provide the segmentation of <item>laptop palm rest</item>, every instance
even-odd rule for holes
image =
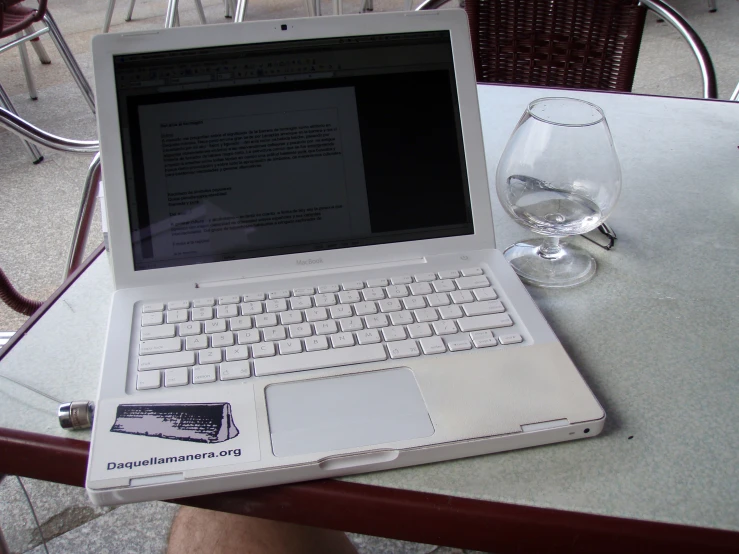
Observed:
[[[273,453],[279,457],[325,452],[427,437],[435,432],[414,375],[408,367],[366,373],[272,385],[266,388],[266,399]]]

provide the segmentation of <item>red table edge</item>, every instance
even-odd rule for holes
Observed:
[[[739,532],[646,521],[493,502],[333,480],[325,480],[177,499],[174,503],[306,525],[425,543],[496,552],[626,552],[658,551],[681,552],[739,552]],[[84,483],[90,443],[84,441],[0,428],[0,472],[81,487]]]
[[[739,552],[739,532],[613,517],[545,508],[539,508],[330,480],[311,482],[177,499],[176,503],[275,520],[410,541],[503,553],[533,550],[540,552],[611,552],[668,550],[672,552]],[[0,428],[0,474],[10,474],[80,487],[84,486],[89,448],[89,442],[9,429]],[[0,360],[98,257],[104,250],[102,243],[23,325],[0,351]],[[409,521],[408,512],[415,516]]]

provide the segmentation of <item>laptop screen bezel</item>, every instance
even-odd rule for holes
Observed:
[[[105,198],[114,281],[117,289],[178,283],[198,283],[252,278],[267,275],[293,274],[305,269],[303,261],[321,259],[320,265],[312,264],[311,269],[321,270],[370,264],[395,263],[405,260],[417,261],[436,254],[494,248],[494,238],[476,87],[466,14],[460,10],[444,10],[436,12],[408,12],[252,22],[248,24],[225,24],[116,35],[101,35],[93,38],[93,56],[98,104],[98,129],[101,142]],[[130,225],[127,206],[115,80],[113,70],[113,57],[118,55],[227,45],[238,43],[253,43],[436,30],[450,31],[469,187],[474,232],[468,235],[293,254],[147,270],[134,270]]]

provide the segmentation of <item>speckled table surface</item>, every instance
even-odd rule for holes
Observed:
[[[609,415],[603,434],[594,439],[353,477],[348,480],[365,484],[533,506],[739,531],[739,342],[739,323],[733,303],[739,296],[738,264],[739,224],[739,103],[734,103],[499,86],[479,86],[479,92],[489,175],[493,175],[503,147],[529,100],[544,96],[570,96],[588,99],[604,108],[622,165],[624,185],[620,202],[609,221],[620,238],[609,253],[579,238],[573,238],[598,258],[598,275],[585,286],[563,290],[531,289],[532,295]],[[95,398],[112,282],[104,254],[96,261],[0,363],[0,373],[27,382],[62,400]],[[84,432],[66,433],[55,422],[56,403],[0,378],[0,426],[75,438],[89,438]],[[529,233],[510,221],[497,204],[491,178],[497,244],[502,248]]]

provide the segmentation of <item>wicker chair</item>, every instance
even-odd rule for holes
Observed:
[[[466,0],[465,9],[469,18],[477,78],[481,82],[516,84],[566,88],[631,91],[647,8],[651,9],[677,29],[689,44],[701,68],[704,98],[717,98],[716,77],[710,57],[702,41],[681,15],[661,0],[543,0]],[[448,0],[426,0],[418,9],[435,9]]]

